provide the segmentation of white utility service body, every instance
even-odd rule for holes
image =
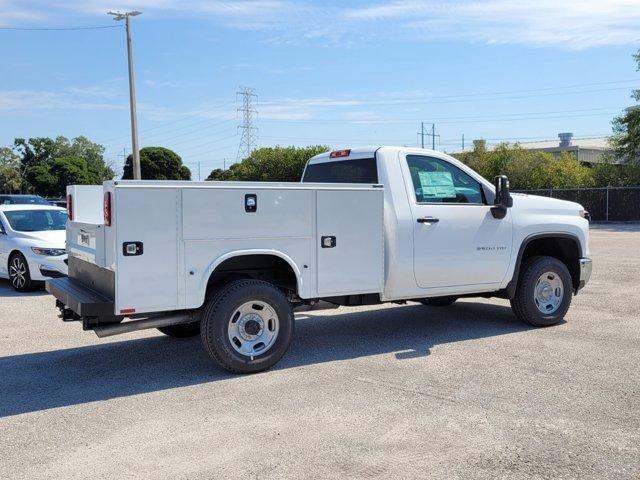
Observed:
[[[148,327],[199,323],[206,306],[226,284],[251,279],[276,285],[291,305],[314,304],[320,300],[342,305],[428,299],[435,302],[475,295],[518,298],[518,280],[534,259],[551,258],[565,266],[550,265],[532,288],[533,304],[514,310],[521,318],[537,314],[549,322],[568,309],[567,298],[587,283],[591,270],[588,247],[588,222],[580,205],[553,199],[509,193],[505,177],[495,186],[464,164],[441,152],[397,147],[346,149],[313,157],[308,164],[301,183],[141,181],[111,181],[84,191],[70,189],[72,210],[79,211],[83,201],[93,205],[103,197],[105,222],[70,219],[67,228],[70,278],[49,281],[47,288],[56,296],[65,319],[82,319],[85,328],[108,334]],[[255,311],[243,314],[240,323],[256,333],[229,333],[229,337],[243,343],[268,331]],[[215,360],[233,371],[246,371],[235,364],[231,366],[212,353]],[[260,310],[272,312],[266,299]]]
[[[296,274],[298,296],[304,299],[333,296],[383,292],[384,277],[383,189],[366,185],[275,184],[270,183],[139,181],[117,181],[104,183],[104,192],[110,195],[113,220],[111,226],[69,222],[67,244],[71,256],[86,260],[114,273],[114,315],[198,308],[203,305],[208,281],[215,269],[231,257],[250,255],[274,255],[287,262]],[[129,242],[141,242],[143,252],[139,255],[124,255],[123,245]],[[324,235],[336,237],[337,247],[323,248],[318,240]],[[256,209],[253,213],[245,211],[246,195],[255,195]]]

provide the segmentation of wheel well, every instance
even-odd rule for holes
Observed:
[[[555,236],[549,237],[534,238],[527,243],[519,259],[517,271],[515,273],[514,278],[517,282],[521,265],[529,258],[535,256],[548,256],[556,258],[566,265],[571,275],[574,290],[579,289],[580,273],[580,259],[581,255],[580,246],[577,240],[573,237],[564,237]]]
[[[279,287],[293,292],[297,292],[297,277],[295,272],[289,263],[285,260],[275,255],[263,254],[251,254],[247,255],[241,255],[227,259],[215,268],[208,281],[207,289],[221,285],[235,279],[244,278],[249,278],[267,281]]]
[[[24,256],[20,250],[15,249],[11,251],[7,257],[7,269],[9,264],[9,263],[14,256],[18,254]]]

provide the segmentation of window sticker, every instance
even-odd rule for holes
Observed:
[[[419,171],[418,173],[421,186],[423,200],[427,200],[433,198],[456,198],[456,193],[453,181],[452,174],[449,172],[435,172]]]

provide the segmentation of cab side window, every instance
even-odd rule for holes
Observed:
[[[447,161],[437,158],[418,155],[407,155],[406,160],[411,175],[417,203],[447,203],[470,204],[484,204],[484,200],[481,185],[477,181],[460,169]]]

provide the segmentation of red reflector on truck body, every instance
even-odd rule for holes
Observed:
[[[111,193],[109,192],[105,192],[104,197],[103,208],[104,218],[104,222],[105,226],[111,226],[111,216],[112,212],[111,197]]]
[[[340,150],[332,151],[330,154],[330,158],[335,158],[348,157],[350,154],[351,149],[342,149],[344,150]]]
[[[135,313],[135,308],[125,308],[127,309],[122,309],[120,310],[120,314],[123,315],[131,314]]]
[[[73,195],[69,194],[66,198],[67,210],[68,220],[73,221]]]

